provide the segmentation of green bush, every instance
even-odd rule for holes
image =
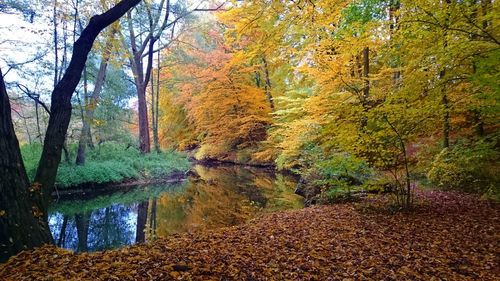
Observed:
[[[360,185],[372,176],[373,172],[367,163],[347,153],[336,153],[327,159],[319,162],[315,166],[316,169],[321,179],[314,182],[318,185],[340,186],[345,185]]]
[[[374,173],[367,163],[347,153],[334,153],[313,164],[311,168],[306,171],[302,176],[305,182],[310,185],[315,186],[317,190],[321,190],[320,201],[327,203],[340,202],[350,200],[353,193],[361,190],[361,186],[369,179],[372,178]]]
[[[477,142],[460,142],[451,148],[445,148],[435,157],[427,174],[430,183],[436,187],[447,190],[456,190],[486,194],[490,196],[498,197],[499,191],[498,191],[500,180],[498,173],[499,166],[498,162],[500,154],[495,147],[497,141],[490,141],[482,140]]]
[[[164,177],[177,172],[186,172],[189,168],[189,162],[184,155],[173,151],[162,153],[156,153],[142,154],[136,148],[123,144],[112,142],[107,142],[98,146],[94,149],[89,149],[87,155],[85,165],[75,165],[74,160],[70,162],[61,162],[58,171],[56,181],[56,185],[62,188],[88,183],[96,183],[100,184],[104,183],[119,182],[128,179],[135,179],[155,177]],[[34,177],[42,149],[41,144],[35,144],[31,145],[24,145],[21,149],[28,175],[32,181]],[[76,151],[76,146],[72,148]]]

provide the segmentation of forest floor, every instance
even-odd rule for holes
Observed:
[[[313,207],[299,210],[276,213],[255,219],[241,226],[176,235],[159,239],[150,244],[133,246],[111,251],[77,254],[50,246],[19,254],[0,266],[0,280],[268,280],[500,280],[500,204],[484,201],[472,196],[456,193],[429,191],[418,191],[418,206],[413,212],[392,214],[386,211],[386,201],[380,197],[369,199],[365,202]]]

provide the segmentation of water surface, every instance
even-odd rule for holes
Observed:
[[[59,201],[53,204],[49,217],[49,222],[54,239],[58,246],[77,251],[92,251],[110,249],[141,242],[146,242],[173,234],[202,229],[210,229],[240,224],[262,214],[282,210],[302,207],[302,198],[293,193],[297,181],[289,176],[273,173],[268,170],[238,166],[205,167],[198,165],[193,168],[197,174],[180,183],[137,186],[126,192],[121,191],[88,199]]]

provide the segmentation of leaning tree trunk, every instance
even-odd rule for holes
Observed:
[[[71,115],[71,97],[80,79],[87,57],[98,34],[106,27],[121,17],[132,7],[138,4],[141,0],[123,0],[105,13],[92,17],[74,46],[72,59],[63,77],[53,90],[52,95],[51,113],[47,130],[42,154],[34,183],[30,186],[20,152],[18,141],[13,128],[10,105],[2,75],[0,81],[0,210],[0,260],[3,261],[20,251],[53,242],[48,226],[47,208],[50,201],[59,163],[61,159],[61,153]]]
[[[85,162],[85,152],[87,147],[91,140],[90,138],[91,136],[90,127],[92,122],[94,118],[94,111],[97,104],[99,100],[102,89],[105,81],[107,68],[109,59],[109,55],[110,51],[106,51],[111,47],[111,39],[106,44],[106,50],[101,61],[98,73],[96,79],[94,89],[87,105],[86,105],[81,132],[76,160],[76,165],[83,165]]]
[[[3,75],[0,69],[0,262],[7,260],[10,256],[23,250],[28,249],[46,243],[52,242],[52,237],[47,222],[37,206],[36,198],[32,198],[32,195],[38,191],[38,186],[34,185],[30,187],[29,182],[21,156],[17,137],[16,137],[11,117],[11,109],[9,100],[6,91]]]

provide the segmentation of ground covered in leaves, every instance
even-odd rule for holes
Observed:
[[[30,252],[23,252],[0,266],[0,280],[243,280],[500,280],[500,204],[480,200],[474,197],[455,193],[435,192],[419,192],[419,207],[412,213],[387,213],[379,198],[368,202],[313,207],[300,210],[272,214],[252,221],[242,226],[172,236],[166,239],[160,239],[149,245],[138,245],[112,251],[77,254],[50,246],[43,247]]]

